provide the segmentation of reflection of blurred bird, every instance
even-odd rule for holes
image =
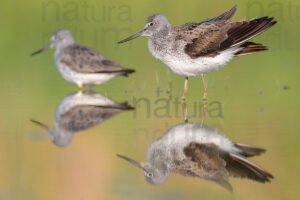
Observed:
[[[233,190],[228,180],[229,177],[235,177],[246,178],[261,182],[268,182],[274,177],[263,169],[247,160],[246,157],[255,156],[264,152],[266,150],[232,142],[222,134],[210,128],[197,123],[183,123],[175,126],[170,129],[163,136],[152,143],[148,150],[147,157],[148,163],[139,163],[124,156],[117,155],[135,165],[143,170],[145,178],[149,183],[156,185],[163,184],[171,172],[178,173],[184,176],[191,177],[199,177],[208,180],[214,181],[229,190]]]
[[[54,119],[55,121],[55,126],[51,128],[44,124],[34,120],[30,120],[33,122],[41,126],[45,129],[50,132],[52,140],[56,145],[60,146],[64,146],[68,145],[71,141],[74,133],[79,131],[88,129],[92,127],[100,124],[106,120],[124,111],[134,109],[126,104],[128,103],[119,104],[106,97],[99,94],[87,94],[79,92],[68,96],[63,99],[57,108]]]
[[[52,48],[56,48],[55,55],[55,61],[58,69],[64,79],[71,83],[77,84],[81,90],[83,86],[90,86],[104,83],[108,81],[118,75],[126,76],[130,73],[134,73],[134,70],[124,68],[118,64],[106,58],[105,56],[94,50],[80,45],[75,44],[75,41],[70,31],[66,29],[60,29],[52,35],[50,44],[32,54],[33,55],[40,53],[47,49]]]
[[[168,20],[164,15],[156,14],[149,17],[143,30],[128,38],[119,42],[120,43],[126,42],[140,36],[149,36],[148,45],[149,50],[154,57],[167,65],[170,70],[176,74],[186,78],[183,96],[185,98],[187,91],[187,85],[189,77],[201,76],[204,84],[204,93],[203,98],[206,99],[207,91],[207,87],[204,75],[218,69],[228,63],[235,56],[245,55],[267,50],[266,46],[252,42],[247,41],[262,33],[271,27],[276,23],[273,18],[265,17],[249,20],[244,20],[237,22],[232,22],[231,19],[236,11],[236,7],[233,8],[219,16],[199,23],[189,23],[176,27],[172,27]]]

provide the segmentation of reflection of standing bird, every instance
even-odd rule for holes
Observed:
[[[52,140],[57,146],[64,146],[68,145],[71,141],[75,132],[88,129],[95,126],[99,125],[106,120],[126,110],[134,109],[126,104],[128,103],[119,104],[106,97],[99,94],[94,94],[76,93],[68,96],[63,99],[57,108],[54,119],[55,121],[55,125],[53,129],[44,124],[34,120],[30,120],[33,122],[41,126],[50,132]]]
[[[122,43],[133,39],[140,36],[149,36],[148,45],[149,50],[154,57],[167,65],[170,70],[176,74],[186,78],[183,96],[184,100],[187,93],[187,85],[189,77],[202,76],[204,87],[204,93],[203,98],[206,99],[207,91],[207,87],[204,75],[218,69],[228,63],[235,56],[245,55],[267,50],[265,46],[247,41],[262,33],[271,27],[276,23],[273,18],[265,17],[249,20],[244,20],[237,22],[232,22],[231,19],[236,11],[236,7],[233,7],[232,9],[217,17],[198,23],[189,23],[176,27],[172,27],[168,20],[164,15],[156,14],[149,17],[143,30],[128,38],[119,42]]]
[[[152,143],[148,150],[147,157],[148,163],[139,163],[119,154],[118,156],[130,162],[143,170],[145,178],[149,183],[156,185],[163,184],[170,173],[177,173],[189,177],[197,177],[209,180],[214,181],[229,190],[233,190],[228,180],[229,177],[235,177],[246,178],[261,182],[269,182],[273,176],[258,166],[247,160],[246,157],[258,155],[266,150],[232,142],[224,135],[210,128],[197,123],[183,123],[175,126],[170,129],[163,136]]]
[[[76,44],[71,32],[66,29],[60,29],[52,35],[51,39],[51,43],[40,50],[32,54],[33,55],[40,53],[47,49],[52,48],[56,48],[55,55],[55,61],[58,69],[60,73],[64,79],[71,83],[76,84],[82,89],[83,86],[91,86],[104,83],[108,81],[118,75],[126,76],[130,73],[134,73],[134,70],[124,68],[118,64],[108,59],[103,55],[96,51],[87,47]]]

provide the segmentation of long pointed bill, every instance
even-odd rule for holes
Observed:
[[[31,54],[31,56],[33,56],[37,54],[41,53],[46,50],[50,48],[51,48],[51,44],[48,45],[37,51]]]
[[[129,162],[139,168],[143,170],[144,171],[145,171],[144,167],[139,163],[127,157],[117,154],[117,156]]]
[[[143,30],[139,32],[123,40],[118,42],[118,44],[120,44],[134,39],[140,36],[142,36],[142,34],[143,34],[145,30]]]
[[[32,119],[30,121],[36,124],[41,127],[47,131],[50,131],[50,127],[42,123]]]

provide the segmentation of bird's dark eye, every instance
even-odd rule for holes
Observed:
[[[151,177],[154,175],[152,173],[148,173],[148,176]]]
[[[149,24],[151,25],[149,26],[153,26],[153,22]]]

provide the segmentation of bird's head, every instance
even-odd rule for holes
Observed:
[[[120,155],[117,156],[125,160],[139,168],[142,169],[144,176],[147,182],[153,185],[160,185],[164,183],[169,175],[169,171],[167,170],[163,170],[153,167],[151,164],[147,163],[140,163],[133,160],[127,157]]]
[[[159,32],[164,31],[169,31],[171,28],[171,26],[168,20],[164,15],[160,14],[155,14],[147,18],[147,20],[145,26],[143,30],[125,39],[117,43],[123,43],[129,41],[136,38],[140,36],[147,36],[151,37],[152,36]]]
[[[29,120],[32,122],[41,127],[45,130],[50,133],[51,139],[54,144],[60,147],[64,147],[68,145],[72,141],[74,133],[58,127],[54,127],[52,128],[45,124],[41,122],[34,120]]]
[[[69,30],[65,29],[61,29],[57,31],[51,36],[50,44],[47,45],[41,49],[31,54],[31,56],[41,53],[46,50],[49,49],[53,48],[57,49],[66,47],[75,43],[75,42],[74,38],[72,34]]]

